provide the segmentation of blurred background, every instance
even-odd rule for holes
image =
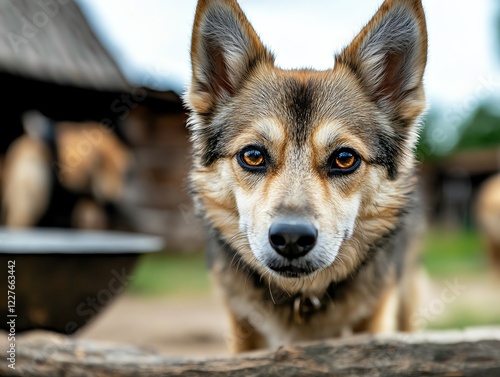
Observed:
[[[196,1],[138,0],[0,0],[0,81],[5,94],[0,133],[0,221],[3,226],[19,228],[50,227],[136,232],[162,236],[168,246],[162,253],[142,256],[126,289],[109,307],[97,307],[98,316],[76,335],[84,338],[113,340],[149,346],[174,355],[204,355],[224,353],[225,318],[221,306],[214,298],[203,256],[204,233],[193,213],[185,181],[189,165],[189,142],[185,127],[186,111],[180,100],[190,76],[189,45]],[[466,1],[462,0],[423,1],[428,21],[429,55],[425,84],[429,103],[418,148],[422,189],[429,222],[422,260],[430,277],[424,302],[415,320],[421,327],[438,329],[500,324],[500,176],[500,3],[495,0]],[[318,0],[311,2],[292,0],[240,0],[240,4],[265,44],[277,54],[277,64],[284,68],[303,67],[326,69],[332,66],[334,54],[347,44],[375,12],[382,0]]]

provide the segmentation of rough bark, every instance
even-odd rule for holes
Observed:
[[[500,327],[496,329],[427,333],[409,335],[399,334],[384,337],[360,336],[343,339],[306,343],[283,347],[277,350],[251,353],[216,359],[191,360],[173,359],[145,349],[107,343],[93,342],[47,333],[28,334],[18,338],[16,345],[16,370],[9,369],[3,356],[0,365],[0,375],[15,376],[115,377],[162,376],[281,376],[418,376],[467,376],[500,377]],[[0,341],[1,349],[5,350],[8,342],[5,332]]]

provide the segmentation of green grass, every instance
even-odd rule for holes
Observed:
[[[486,255],[480,238],[477,233],[471,231],[465,232],[452,232],[435,229],[431,229],[428,233],[424,242],[423,259],[424,265],[431,276],[438,277],[452,275],[475,275],[483,273],[486,267]]]
[[[425,239],[423,254],[423,260],[426,270],[437,285],[447,280],[452,281],[459,280],[461,285],[467,286],[474,291],[468,292],[469,298],[458,296],[454,302],[445,305],[445,315],[428,322],[428,329],[440,330],[445,329],[462,329],[468,327],[481,326],[500,325],[500,311],[495,303],[498,298],[492,291],[488,278],[491,272],[488,264],[486,251],[480,236],[473,231],[459,232],[444,231],[432,227]]]
[[[207,294],[210,290],[210,284],[208,272],[203,254],[187,255],[169,255],[165,253],[143,256],[139,262],[134,272],[134,278],[128,292],[137,294],[158,295],[184,296],[201,295]]]
[[[445,321],[430,321],[428,324],[427,329],[437,330],[452,329],[463,329],[473,327],[477,327],[500,326],[500,318],[497,312],[493,311],[483,311],[471,309],[460,308],[455,310],[447,316]]]

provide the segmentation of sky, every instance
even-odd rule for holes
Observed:
[[[429,43],[429,57],[424,83],[431,108],[437,106],[464,116],[478,103],[492,93],[500,95],[500,49],[494,35],[495,19],[500,7],[499,0],[423,0],[428,25]],[[141,85],[146,81],[155,85],[157,89],[173,89],[180,93],[186,89],[190,75],[189,50],[192,24],[196,5],[196,0],[79,0],[78,2],[98,35],[117,61],[126,76],[133,84]],[[283,68],[295,68],[302,67],[325,69],[333,67],[333,55],[348,44],[375,12],[383,0],[239,0],[240,5],[263,41],[277,55],[277,64]]]

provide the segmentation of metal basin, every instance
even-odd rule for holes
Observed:
[[[133,269],[141,254],[161,251],[164,247],[163,239],[154,236],[115,232],[80,231],[63,229],[47,229],[13,230],[0,227],[0,266],[2,279],[0,283],[0,318],[4,319],[0,328],[10,331],[12,322],[7,322],[14,320],[16,333],[33,329],[44,329],[67,334],[71,334],[96,317],[114,298],[125,290],[133,278]],[[15,285],[10,284],[14,279]]]

